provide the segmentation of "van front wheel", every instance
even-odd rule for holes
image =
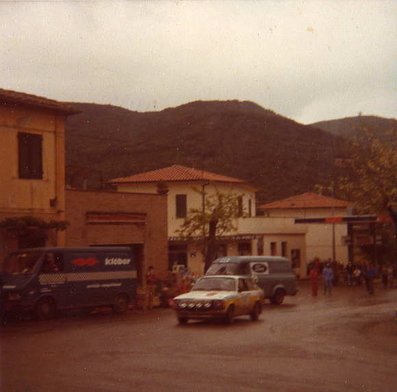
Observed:
[[[129,304],[129,297],[125,294],[119,294],[115,299],[115,301],[113,305],[113,310],[117,313],[124,313],[128,310]]]
[[[56,306],[55,301],[50,298],[44,298],[40,300],[39,300],[35,308],[35,315],[38,320],[45,320],[54,318],[56,313]]]
[[[285,291],[282,289],[277,289],[274,294],[270,299],[271,303],[274,304],[279,305],[283,303],[285,296]]]

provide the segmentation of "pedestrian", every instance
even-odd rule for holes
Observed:
[[[374,293],[374,280],[375,278],[377,273],[375,265],[372,263],[370,263],[367,267],[365,271],[365,279],[367,292],[371,295],[375,294]]]
[[[148,293],[148,308],[151,309],[153,308],[157,279],[153,266],[149,266],[146,276],[146,282]]]
[[[317,297],[318,293],[318,289],[319,273],[318,266],[317,266],[314,264],[311,269],[309,275],[311,283],[312,296],[315,297]]]
[[[324,295],[332,295],[332,291],[334,275],[332,268],[330,264],[331,263],[327,263],[323,269],[322,274],[323,278],[324,290]]]
[[[388,285],[389,287],[393,287],[394,276],[395,274],[393,265],[390,263],[389,263],[387,268],[388,274]]]
[[[383,264],[381,268],[381,278],[383,287],[386,288],[388,287],[388,281],[389,275],[388,268],[388,264]]]
[[[355,268],[352,262],[349,261],[346,267],[345,266],[346,277],[346,281],[348,286],[351,286],[353,283],[353,273]]]

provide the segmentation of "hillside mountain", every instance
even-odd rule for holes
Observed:
[[[313,123],[311,126],[322,129],[335,135],[350,138],[355,136],[360,133],[360,131],[367,129],[373,130],[378,137],[383,138],[388,137],[389,131],[397,131],[397,119],[388,119],[375,116],[367,116],[359,115],[359,116]]]
[[[81,103],[72,104],[82,113],[68,118],[66,128],[67,181],[69,185],[77,187],[86,186],[90,188],[99,186],[110,179],[177,164],[193,167],[247,180],[259,189],[258,195],[259,201],[269,201],[312,190],[315,184],[322,182],[334,172],[333,166],[334,158],[340,154],[343,148],[340,138],[313,126],[306,126],[281,116],[252,102],[228,101],[198,101],[156,112],[136,112],[113,106]]]

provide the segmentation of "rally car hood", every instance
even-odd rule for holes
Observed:
[[[222,300],[234,297],[238,293],[236,293],[232,291],[203,291],[199,290],[201,291],[191,291],[187,293],[182,294],[174,298],[174,299],[179,300]]]

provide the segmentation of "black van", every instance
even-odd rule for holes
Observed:
[[[297,279],[287,258],[276,256],[231,256],[216,259],[207,271],[205,275],[250,275],[255,279],[258,285],[264,292],[264,296],[274,304],[280,304],[284,301],[285,295],[294,295],[298,292],[297,287]]]
[[[127,247],[100,247],[68,248],[49,247],[18,250],[8,255],[5,261],[0,286],[1,293],[0,302],[2,316],[9,312],[16,312],[33,311],[39,319],[51,318],[57,310],[76,308],[91,308],[107,305],[111,305],[116,312],[125,312],[128,308],[130,302],[136,298],[137,278],[137,272],[131,249]]]

